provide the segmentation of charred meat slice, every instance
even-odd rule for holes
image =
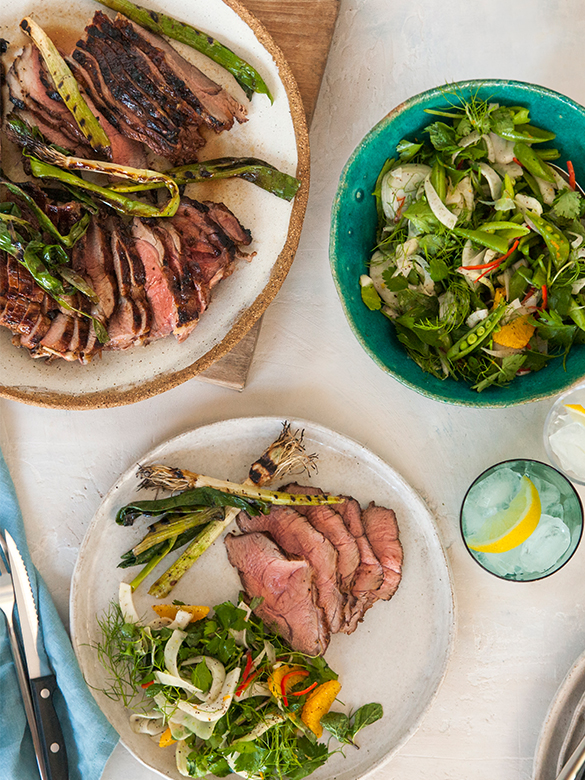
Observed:
[[[158,68],[169,87],[196,111],[207,125],[217,132],[230,129],[233,125],[234,119],[241,123],[247,120],[245,107],[237,101],[233,97],[194,66],[189,63],[166,41],[132,22],[122,15],[117,15],[115,23],[129,42],[141,50]]]
[[[19,56],[15,58],[7,77],[10,100],[14,106],[14,112],[29,124],[37,127],[49,142],[57,144],[82,157],[95,157],[96,153],[78,127],[71,113],[56,90],[51,77],[37,49],[32,45],[26,45]],[[146,156],[144,148],[139,144],[121,134],[100,111],[90,96],[83,88],[83,81],[80,80],[81,91],[91,111],[99,120],[111,143],[111,153],[108,158],[114,162],[140,168],[146,166]]]
[[[312,569],[306,560],[289,560],[275,543],[262,533],[253,533],[236,536],[230,533],[226,536],[225,541],[230,562],[239,572],[243,587],[251,597],[262,597],[264,601],[254,610],[257,615],[286,639],[294,649],[312,656],[323,655],[328,645],[330,636],[328,627],[321,608],[317,604]]]
[[[184,197],[175,215],[170,220],[170,224],[180,233],[184,255],[194,280],[211,288],[221,280],[232,273],[234,259],[241,254],[239,246],[245,246],[252,242],[250,233],[242,227],[234,215],[229,212],[233,220],[229,234],[214,216],[216,212],[207,205]],[[222,219],[227,225],[228,219],[222,213]]]
[[[180,253],[180,236],[169,226],[150,224],[143,220],[135,219],[132,226],[132,231],[136,244],[136,248],[142,259],[146,277],[145,289],[153,312],[153,321],[150,338],[153,339],[173,333],[182,341],[197,324],[200,314],[207,305],[207,299],[201,300],[200,292],[192,282],[190,271],[182,272]]]
[[[146,276],[141,258],[135,246],[132,235],[122,223],[114,225],[111,218],[110,223],[111,247],[114,267],[118,288],[118,299],[116,307],[108,325],[108,333],[110,337],[108,344],[109,349],[123,349],[144,343],[147,339],[152,321],[152,310],[147,298],[145,288]]]
[[[324,505],[320,506],[296,506],[296,511],[304,515],[315,529],[324,535],[337,550],[338,562],[338,569],[341,591],[346,594],[351,592],[360,562],[360,553],[355,538],[348,530],[341,517],[332,506]],[[321,489],[308,486],[302,486],[296,483],[292,483],[282,488],[283,492],[313,495],[322,493]]]
[[[71,252],[71,267],[83,277],[99,298],[99,304],[93,304],[83,295],[75,295],[71,305],[90,316],[64,311],[37,286],[29,272],[13,258],[3,255],[0,264],[0,323],[19,336],[20,345],[30,350],[34,357],[51,356],[88,363],[95,354],[104,350],[121,350],[173,334],[179,342],[185,339],[197,324],[201,315],[210,303],[213,285],[232,272],[234,261],[241,253],[240,247],[252,241],[250,235],[225,206],[215,211],[208,206],[189,199],[183,199],[176,217],[164,219],[134,219],[130,226],[120,216],[100,214],[91,217],[87,231],[78,241]],[[64,233],[81,217],[79,203],[54,200],[45,192],[32,185],[22,185]],[[97,317],[104,325],[110,337],[106,344],[100,344],[90,317]],[[23,216],[34,223],[35,217],[23,201]],[[221,212],[226,230],[210,215]],[[27,308],[32,301],[40,305],[36,308]]]
[[[72,268],[86,277],[99,298],[100,302],[100,311],[106,319],[110,318],[115,308],[117,295],[117,286],[109,234],[97,219],[92,219],[86,233],[75,245],[72,252]]]
[[[119,15],[114,21],[98,10],[83,37],[77,44],[72,54],[75,70],[98,107],[112,124],[122,133],[147,145],[151,150],[177,164],[196,161],[198,151],[206,142],[199,129],[204,125],[218,132],[230,129],[235,119],[240,122],[246,119],[245,109],[230,95],[184,59],[165,41]]]
[[[45,314],[46,295],[36,284],[29,272],[12,257],[4,253],[0,253],[0,325],[6,327],[17,337],[17,341],[23,341],[35,346],[50,327],[51,321]]]
[[[331,543],[309,523],[307,519],[290,507],[286,506],[273,506],[269,514],[250,517],[246,512],[240,512],[237,518],[237,524],[242,532],[267,532],[287,555],[303,558],[309,562],[315,574],[315,584],[317,591],[317,600],[324,612],[332,633],[339,631],[343,621],[343,609],[344,599],[339,589],[337,567],[337,551]]]

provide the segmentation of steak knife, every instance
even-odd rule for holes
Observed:
[[[22,639],[39,738],[42,748],[44,761],[50,780],[68,780],[68,765],[64,739],[54,706],[53,700],[57,685],[55,676],[50,667],[40,634],[38,615],[30,581],[25,565],[16,545],[9,533],[5,532],[6,543],[13,580]]]

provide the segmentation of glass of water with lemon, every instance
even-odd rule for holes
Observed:
[[[546,419],[544,429],[544,443],[548,458],[553,465],[562,471],[573,481],[579,484],[585,484],[585,382],[572,388],[560,396],[551,407]]]
[[[501,462],[484,471],[473,483],[466,494],[461,511],[461,532],[467,548],[474,559],[487,571],[504,579],[518,581],[530,581],[545,577],[555,572],[568,561],[578,546],[582,534],[583,510],[579,496],[568,479],[556,469],[540,461],[518,459]]]

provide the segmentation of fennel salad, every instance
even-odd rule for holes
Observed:
[[[360,730],[384,716],[380,703],[365,704],[349,715],[331,710],[341,688],[337,675],[322,657],[309,657],[292,650],[283,639],[268,630],[252,612],[254,604],[224,602],[213,609],[176,603],[154,605],[157,617],[148,622],[136,613],[130,584],[121,583],[119,598],[100,619],[101,639],[95,650],[106,671],[107,686],[102,691],[131,710],[130,725],[135,732],[151,736],[162,749],[174,750],[178,772],[185,777],[224,776],[234,773],[250,778],[285,778],[300,780],[324,764],[332,753],[342,751],[347,746],[358,747],[355,738]],[[324,727],[339,743],[336,748],[320,739]]]
[[[573,345],[585,341],[585,201],[576,185],[573,165],[569,160],[566,174],[550,163],[561,156],[553,144],[555,133],[531,124],[528,108],[502,105],[473,96],[467,100],[457,97],[444,109],[425,111],[434,117],[415,140],[402,140],[380,171],[374,192],[378,213],[376,244],[367,271],[359,279],[363,304],[389,318],[409,356],[425,371],[441,379],[465,380],[478,393],[491,386],[506,386],[518,376],[543,369],[551,359],[563,360]]]

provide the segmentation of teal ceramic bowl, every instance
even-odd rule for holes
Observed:
[[[531,123],[554,131],[557,137],[553,143],[561,152],[561,159],[555,162],[562,166],[569,159],[573,162],[577,180],[585,184],[585,108],[565,96],[537,85],[505,80],[474,80],[438,87],[414,96],[394,109],[375,126],[359,144],[344,168],[333,205],[330,241],[330,260],[333,275],[344,310],[353,332],[364,349],[381,368],[396,379],[421,394],[447,403],[477,407],[505,407],[549,397],[560,393],[585,375],[585,345],[574,346],[564,364],[562,358],[555,359],[540,372],[518,377],[507,387],[491,387],[479,394],[462,381],[438,379],[422,371],[406,353],[396,337],[393,325],[379,312],[371,311],[362,303],[358,279],[365,272],[375,241],[377,219],[375,199],[372,195],[377,177],[386,159],[394,155],[397,143],[402,139],[412,139],[433,120],[423,109],[445,107],[447,103],[444,93],[456,89],[464,98],[476,93],[480,99],[492,99],[503,104],[527,106],[530,111]]]

